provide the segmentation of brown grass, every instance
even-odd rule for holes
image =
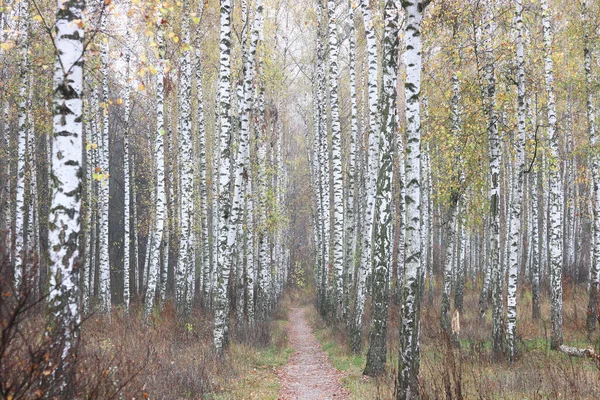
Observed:
[[[289,354],[285,332],[286,313],[278,308],[275,319],[271,323],[258,324],[252,333],[242,332],[238,339],[233,336],[229,350],[221,357],[217,357],[212,348],[212,317],[208,310],[196,309],[188,321],[178,321],[172,306],[168,303],[163,311],[155,313],[148,328],[141,323],[141,310],[133,309],[128,316],[120,312],[114,313],[110,321],[100,316],[91,318],[86,322],[84,335],[85,339],[84,351],[89,354],[101,354],[105,359],[114,360],[115,364],[126,362],[143,366],[143,370],[134,377],[124,392],[126,397],[164,399],[198,399],[203,398],[228,399],[239,398],[238,393],[245,393],[244,398],[275,398],[279,387],[273,370],[286,361]],[[118,373],[114,373],[115,379],[118,380]]]
[[[540,399],[544,398],[585,399],[600,399],[600,372],[594,363],[587,359],[571,358],[559,352],[550,350],[550,308],[548,292],[542,294],[542,318],[538,321],[531,321],[531,294],[528,288],[519,288],[517,335],[518,357],[514,365],[504,362],[493,362],[491,352],[491,322],[489,310],[483,322],[478,316],[479,287],[474,289],[470,285],[465,288],[464,312],[461,316],[461,348],[455,349],[439,334],[440,304],[439,289],[432,303],[424,302],[421,323],[421,359],[420,382],[423,399],[473,399]],[[334,366],[346,373],[344,385],[351,390],[353,399],[394,399],[394,389],[397,370],[400,312],[399,306],[391,305],[389,315],[388,338],[388,363],[386,376],[376,379],[362,377],[366,351],[357,356],[351,354],[343,330],[327,325],[314,310],[310,315],[310,320],[323,347],[329,354]],[[567,282],[564,287],[564,340],[566,344],[582,347],[597,345],[598,333],[593,341],[587,340],[585,328],[588,295],[584,285],[573,285]]]

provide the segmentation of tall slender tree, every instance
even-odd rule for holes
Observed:
[[[218,241],[216,267],[216,275],[215,320],[213,338],[215,349],[221,353],[228,344],[228,322],[229,304],[227,292],[230,273],[228,258],[228,232],[231,227],[230,213],[231,205],[229,194],[231,183],[230,169],[231,159],[231,148],[229,144],[231,136],[231,85],[230,81],[231,67],[231,11],[232,7],[231,0],[221,0],[220,15],[220,60],[218,88],[219,108],[219,127],[220,131],[219,144],[219,173],[218,236],[213,239]]]
[[[153,196],[155,213],[154,220],[154,224],[148,236],[147,251],[146,261],[148,260],[147,276],[148,278],[146,288],[144,311],[144,318],[147,322],[152,311],[156,294],[160,264],[160,247],[162,240],[165,221],[166,198],[165,191],[164,148],[164,138],[166,134],[164,122],[164,98],[165,94],[164,83],[164,51],[163,20],[160,8],[157,10],[156,21],[157,26],[156,39],[158,53],[156,81],[157,88],[156,109],[156,118],[157,123],[156,130],[156,135],[154,141],[154,152],[156,159],[156,185]]]
[[[408,399],[419,398],[419,388],[418,384],[420,347],[419,342],[420,320],[420,311],[419,274],[421,251],[421,220],[420,216],[421,198],[420,180],[421,174],[421,126],[420,103],[422,58],[421,51],[422,47],[421,26],[423,11],[430,1],[412,0],[402,2],[406,14],[405,33],[405,50],[406,78],[405,85],[407,142],[406,147],[406,226],[405,247],[406,251],[405,272],[405,281],[403,295],[402,324],[400,328],[400,348],[398,372],[398,382],[397,399]]]
[[[563,320],[562,303],[562,252],[563,248],[562,235],[562,207],[563,199],[561,191],[561,178],[559,166],[559,142],[557,124],[554,82],[554,72],[552,56],[552,47],[553,35],[550,17],[550,12],[547,0],[541,0],[544,44],[544,63],[545,81],[547,96],[547,117],[548,123],[547,134],[550,145],[548,158],[549,162],[549,230],[550,274],[551,300],[551,349],[557,349],[561,346],[563,341],[562,324]]]
[[[592,51],[589,36],[590,24],[587,0],[584,0],[582,4],[582,17],[584,25],[584,68],[587,94],[586,103],[589,141],[592,148],[591,163],[592,185],[592,216],[593,232],[591,244],[592,252],[590,276],[590,280],[589,299],[587,317],[587,330],[590,335],[595,329],[598,307],[598,299],[600,275],[600,188],[599,161],[597,151],[597,144],[598,140],[596,135],[594,97],[592,75]]]
[[[389,271],[391,266],[392,236],[392,214],[391,210],[392,200],[393,144],[396,131],[396,89],[397,61],[399,41],[399,13],[394,0],[387,0],[385,4],[384,17],[384,24],[383,51],[381,61],[383,66],[382,83],[382,93],[380,99],[380,110],[381,120],[379,125],[380,129],[378,140],[379,150],[379,166],[376,184],[376,197],[374,229],[373,270],[371,313],[371,326],[369,338],[369,347],[364,375],[377,376],[384,373],[387,353],[387,331],[389,294]]]
[[[77,343],[80,322],[79,301],[79,240],[81,229],[80,211],[81,207],[81,175],[83,147],[83,78],[84,30],[76,21],[81,21],[84,8],[84,2],[72,0],[60,0],[57,7],[54,41],[56,51],[54,66],[52,166],[52,188],[49,222],[49,249],[50,269],[48,302],[49,312],[48,317],[51,339],[59,349],[60,359],[55,363],[61,367],[56,378],[61,393],[66,397],[71,397],[70,377]]]
[[[377,75],[378,57],[375,30],[370,7],[367,0],[361,0],[361,7],[367,41],[368,79],[368,96],[369,124],[368,161],[366,175],[365,189],[366,207],[363,213],[361,244],[356,287],[356,297],[351,342],[352,350],[356,353],[360,352],[362,345],[362,335],[363,317],[366,298],[366,282],[371,263],[373,222],[375,209],[376,179],[378,164],[378,144],[377,137],[379,130]]]
[[[513,196],[511,204],[510,236],[509,243],[509,260],[507,294],[507,335],[508,357],[512,363],[515,359],[515,345],[517,312],[516,297],[519,268],[519,257],[521,230],[521,205],[523,197],[523,175],[525,171],[524,149],[526,133],[526,120],[527,114],[525,98],[525,80],[523,34],[522,0],[516,0],[515,7],[516,51],[517,75],[517,97],[518,119],[518,131],[515,139],[516,161],[514,168],[512,186]]]

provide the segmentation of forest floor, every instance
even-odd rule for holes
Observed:
[[[279,394],[279,399],[328,399],[337,398],[342,399],[348,397],[349,392],[341,387],[341,373],[332,366],[327,354],[322,349],[306,319],[306,308],[291,308],[289,314],[288,336],[290,344],[295,351],[286,365],[279,370],[278,375],[280,379],[281,387]]]
[[[512,365],[504,360],[494,360],[491,353],[491,318],[489,310],[484,321],[478,317],[478,300],[480,288],[467,285],[465,293],[465,310],[461,317],[461,339],[459,348],[454,348],[439,335],[440,296],[437,292],[432,301],[424,300],[421,319],[421,350],[420,385],[423,399],[458,398],[473,399],[600,399],[600,366],[588,359],[574,358],[550,349],[550,306],[546,287],[542,298],[541,317],[537,322],[531,319],[531,293],[528,287],[519,290],[517,333],[518,360]],[[342,375],[342,386],[349,391],[349,399],[393,399],[397,368],[399,345],[400,306],[392,303],[389,311],[387,356],[388,360],[386,374],[378,378],[372,378],[362,375],[366,362],[368,326],[365,322],[363,334],[365,345],[361,354],[352,354],[344,327],[336,327],[321,317],[314,307],[307,308],[306,316],[310,326],[332,364]],[[584,284],[564,283],[564,343],[571,346],[600,348],[598,328],[591,339],[587,338],[585,325],[588,294]],[[367,304],[367,322],[369,317],[369,304]]]
[[[369,325],[365,323],[363,353],[352,354],[344,328],[322,318],[314,308],[314,289],[289,290],[273,313],[271,322],[261,324],[253,331],[232,326],[230,348],[220,360],[212,352],[212,317],[208,311],[196,308],[185,324],[178,320],[173,306],[168,303],[153,315],[148,325],[142,323],[141,307],[133,307],[129,314],[116,310],[111,320],[94,315],[85,322],[80,362],[83,378],[92,384],[102,378],[106,394],[125,382],[130,382],[122,393],[124,398],[233,400],[238,399],[393,399],[397,371],[400,317],[400,306],[392,301],[389,311],[387,373],[378,379],[361,375],[365,365]],[[550,309],[548,289],[544,286],[540,320],[531,320],[531,293],[528,287],[520,288],[518,296],[517,361],[512,365],[504,360],[494,360],[491,354],[491,318],[489,310],[483,321],[478,314],[479,287],[466,284],[464,310],[461,316],[460,348],[453,348],[439,335],[440,289],[431,300],[424,299],[421,317],[421,349],[420,384],[423,399],[457,398],[500,399],[600,399],[600,370],[592,360],[572,358],[550,349]],[[564,284],[564,340],[567,345],[600,349],[599,329],[589,339],[586,334],[586,313],[588,297],[585,285]],[[367,303],[365,320],[369,321],[371,304]],[[91,398],[111,398],[100,395]]]

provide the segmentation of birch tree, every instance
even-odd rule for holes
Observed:
[[[423,12],[429,1],[409,0],[402,3],[406,14],[405,33],[405,53],[406,75],[405,88],[406,110],[406,155],[406,224],[405,249],[406,253],[405,270],[405,281],[403,295],[402,323],[400,329],[400,348],[398,372],[398,382],[397,399],[408,399],[419,398],[418,376],[419,372],[419,350],[420,312],[419,273],[421,250],[421,221],[420,217],[421,197],[420,181],[421,173],[421,130],[420,107],[421,77],[422,56],[421,25]]]
[[[378,144],[377,137],[379,129],[377,81],[377,69],[378,63],[376,37],[370,7],[367,0],[363,0],[360,2],[367,41],[368,63],[368,97],[369,119],[369,133],[367,173],[365,186],[366,204],[362,225],[361,250],[357,276],[356,297],[351,342],[352,350],[356,353],[360,352],[362,345],[362,333],[363,317],[366,298],[366,289],[365,285],[371,261],[373,223],[375,208],[376,177],[378,166]]]
[[[377,376],[384,373],[387,353],[386,339],[387,333],[387,320],[389,297],[389,270],[391,266],[392,234],[392,214],[391,210],[392,198],[393,143],[396,127],[396,83],[399,27],[398,26],[399,13],[394,0],[387,0],[385,4],[384,17],[384,25],[383,52],[381,60],[383,68],[382,83],[382,94],[380,98],[380,109],[381,121],[379,125],[380,131],[378,136],[379,156],[379,166],[376,184],[377,191],[376,195],[374,228],[373,273],[371,312],[371,326],[369,338],[369,347],[364,375]]]
[[[447,223],[446,246],[446,254],[444,262],[443,286],[441,310],[441,326],[443,331],[448,337],[452,336],[450,328],[450,303],[452,283],[452,278],[454,273],[453,264],[458,255],[455,248],[457,231],[457,221],[459,209],[459,202],[461,198],[462,183],[460,178],[461,172],[457,171],[453,173],[450,191],[450,197]],[[455,140],[460,140],[461,131],[460,110],[460,83],[456,71],[452,77],[452,102],[451,129]],[[459,166],[459,149],[455,148],[456,155],[455,158],[456,162],[455,165]]]
[[[109,63],[109,41],[107,35],[102,44],[100,54],[100,71],[102,78],[101,88],[102,110],[102,118],[99,151],[99,167],[101,170],[101,178],[99,188],[99,211],[100,215],[99,252],[99,282],[100,310],[104,313],[110,313],[111,303],[110,270],[109,243],[109,155],[110,151],[109,146],[109,89],[108,85]],[[106,6],[99,1],[96,6],[100,13],[100,28],[102,33],[107,34],[108,22],[108,17],[106,11]]]
[[[81,175],[83,147],[83,73],[84,31],[77,21],[81,21],[85,3],[72,0],[59,0],[56,16],[54,43],[56,49],[54,67],[53,94],[52,186],[49,234],[49,244],[50,271],[48,302],[49,312],[48,317],[51,339],[59,348],[61,370],[62,374],[56,377],[61,392],[68,396],[68,386],[69,378],[66,373],[71,371],[71,361],[74,357],[80,322],[78,285],[79,279],[79,239],[81,228],[80,214],[81,204]]]
[[[547,134],[550,145],[549,154],[549,225],[550,278],[551,294],[551,349],[558,349],[563,343],[562,325],[562,252],[563,248],[562,237],[562,198],[559,165],[559,143],[556,114],[556,107],[554,87],[554,73],[552,57],[552,47],[553,35],[548,4],[547,0],[541,0],[544,47],[544,61],[545,83],[547,95],[547,117],[548,123]]]
[[[492,343],[494,355],[499,358],[502,353],[503,347],[502,317],[503,313],[502,290],[502,266],[500,262],[500,217],[499,213],[500,203],[500,140],[498,132],[498,120],[496,112],[496,87],[495,66],[493,48],[493,38],[495,34],[493,0],[487,0],[485,7],[485,27],[486,35],[484,44],[486,61],[485,72],[486,85],[485,90],[485,105],[486,109],[488,142],[489,147],[490,185],[489,193],[490,203],[490,229],[489,248],[490,277],[492,288]]]
[[[146,259],[149,259],[147,271],[148,280],[146,291],[144,309],[144,318],[147,322],[153,308],[157,285],[160,263],[160,247],[163,235],[166,203],[165,187],[164,154],[164,138],[165,134],[164,117],[164,40],[162,28],[162,21],[163,19],[159,8],[157,12],[156,22],[157,26],[156,39],[158,54],[156,81],[157,88],[156,92],[156,135],[154,141],[154,152],[156,159],[156,188],[153,196],[155,213],[154,220],[154,225],[149,235],[147,247],[150,249],[147,253]]]
[[[21,61],[19,67],[20,82],[19,87],[18,122],[17,176],[16,183],[16,190],[15,233],[14,237],[15,243],[14,255],[15,287],[20,288],[23,281],[30,274],[26,267],[28,255],[28,251],[25,233],[25,217],[30,207],[25,205],[26,195],[25,183],[28,166],[27,160],[28,156],[27,145],[29,129],[28,118],[28,99],[30,91],[30,85],[29,39],[29,26],[30,22],[29,9],[29,1],[25,0],[18,3],[19,21],[19,29],[21,33]]]
[[[521,205],[523,197],[524,151],[527,112],[525,98],[525,80],[523,39],[522,0],[516,0],[515,7],[516,51],[517,77],[518,132],[515,139],[516,161],[514,168],[512,185],[513,197],[511,204],[511,211],[509,249],[509,261],[507,303],[507,335],[508,357],[512,363],[515,359],[515,346],[517,311],[516,299],[517,289],[517,281],[519,270],[519,256],[521,229]]]
[[[191,125],[191,77],[192,73],[189,18],[190,8],[189,0],[185,0],[182,8],[185,14],[183,22],[184,48],[180,63],[181,69],[179,90],[180,108],[178,127],[180,166],[179,172],[181,189],[180,193],[181,199],[180,227],[181,231],[176,277],[176,302],[180,311],[190,312],[190,305],[187,300],[187,292],[193,293],[193,288],[187,283],[189,279],[194,279],[193,272],[193,249],[194,237],[193,222],[194,204],[193,197],[194,193],[193,186],[194,163],[189,161],[193,159],[192,148]]]
[[[329,89],[331,116],[331,154],[333,190],[333,259],[335,298],[334,311],[339,319],[343,312],[343,268],[344,257],[343,244],[344,222],[343,185],[341,151],[341,129],[339,113],[338,86],[339,73],[338,68],[338,55],[339,51],[337,27],[336,0],[328,0],[329,34]]]
[[[124,100],[125,108],[124,112],[125,128],[125,134],[123,148],[123,168],[124,178],[123,182],[124,190],[124,207],[123,224],[124,228],[123,257],[123,300],[126,312],[128,313],[131,294],[130,288],[131,230],[131,218],[130,214],[131,204],[131,179],[130,172],[131,168],[130,157],[130,127],[131,105],[131,85],[130,81],[131,57],[130,49],[127,47],[125,56],[126,68],[126,72],[124,94]],[[129,11],[130,4],[128,0],[125,8]],[[126,30],[126,40],[129,36],[129,27]],[[126,22],[128,27],[129,23],[128,17]],[[127,46],[129,45],[129,41],[127,41]]]
[[[356,226],[355,201],[355,182],[357,158],[356,146],[358,137],[358,114],[356,76],[356,44],[355,21],[355,7],[350,0],[348,5],[349,11],[349,47],[348,51],[349,63],[349,75],[351,110],[351,131],[346,179],[345,225],[345,238],[344,281],[344,318],[348,323],[351,317],[350,312],[350,294],[354,279],[354,273],[356,242],[357,235],[355,230]]]
[[[596,136],[594,97],[592,77],[592,59],[591,44],[589,38],[589,26],[588,7],[587,0],[584,0],[582,4],[582,17],[584,25],[584,69],[587,95],[586,104],[589,142],[592,148],[591,162],[592,186],[592,238],[591,242],[592,252],[590,278],[589,300],[587,314],[587,330],[589,335],[595,331],[595,327],[597,314],[600,271],[600,191],[599,161],[597,151],[597,134]]]
[[[199,29],[196,32],[195,54],[196,104],[196,132],[198,139],[198,168],[199,190],[200,204],[201,244],[201,262],[202,287],[200,288],[205,300],[208,300],[210,272],[210,248],[209,237],[208,214],[207,170],[207,149],[203,89],[203,76],[202,72],[201,47],[200,41],[201,35]],[[204,2],[199,2],[198,16],[202,16]]]
[[[230,115],[231,103],[230,87],[231,61],[231,11],[232,5],[230,0],[221,0],[220,15],[220,62],[218,83],[219,113],[219,127],[220,131],[219,144],[219,175],[218,232],[218,245],[216,265],[216,275],[215,321],[213,339],[215,349],[220,353],[228,344],[228,321],[229,305],[227,290],[230,273],[228,262],[228,232],[230,228],[230,219],[231,205],[229,194],[231,179],[230,175],[231,149],[229,145],[231,134],[231,119]]]

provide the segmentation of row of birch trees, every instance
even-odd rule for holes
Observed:
[[[96,312],[110,317],[117,307],[150,323],[153,312],[171,300],[182,319],[198,309],[214,315],[214,347],[220,352],[227,348],[232,321],[240,333],[268,320],[286,284],[290,262],[288,218],[286,214],[288,167],[285,162],[289,147],[286,107],[282,103],[283,79],[266,79],[282,75],[279,48],[265,39],[281,36],[276,23],[266,27],[263,1],[220,1],[144,2],[137,0],[107,1],[60,1],[58,11],[55,3],[18,0],[3,3],[0,13],[2,91],[0,95],[2,149],[1,194],[2,263],[10,266],[16,292],[32,287],[39,296],[50,292],[49,305],[66,316],[72,337],[81,318]]]
[[[479,299],[478,310],[470,310],[485,328],[487,312],[491,315],[490,334],[493,356],[514,361],[518,356],[517,321],[523,318],[550,320],[551,348],[573,353],[563,342],[563,287],[566,281],[589,292],[588,335],[596,330],[600,254],[597,168],[595,43],[598,37],[598,4],[591,2],[500,0],[453,2],[404,1],[354,2],[316,0],[313,69],[311,130],[307,137],[313,203],[314,274],[319,311],[347,331],[353,352],[366,351],[365,375],[378,376],[386,372],[388,314],[390,303],[399,305],[400,326],[397,398],[418,398],[420,310],[424,301],[431,305],[435,296],[441,296],[439,330],[457,345],[460,333],[455,327],[464,312],[467,289]],[[524,315],[517,315],[518,290],[531,293],[531,311],[519,308]],[[548,315],[542,315],[544,296],[549,300]]]

